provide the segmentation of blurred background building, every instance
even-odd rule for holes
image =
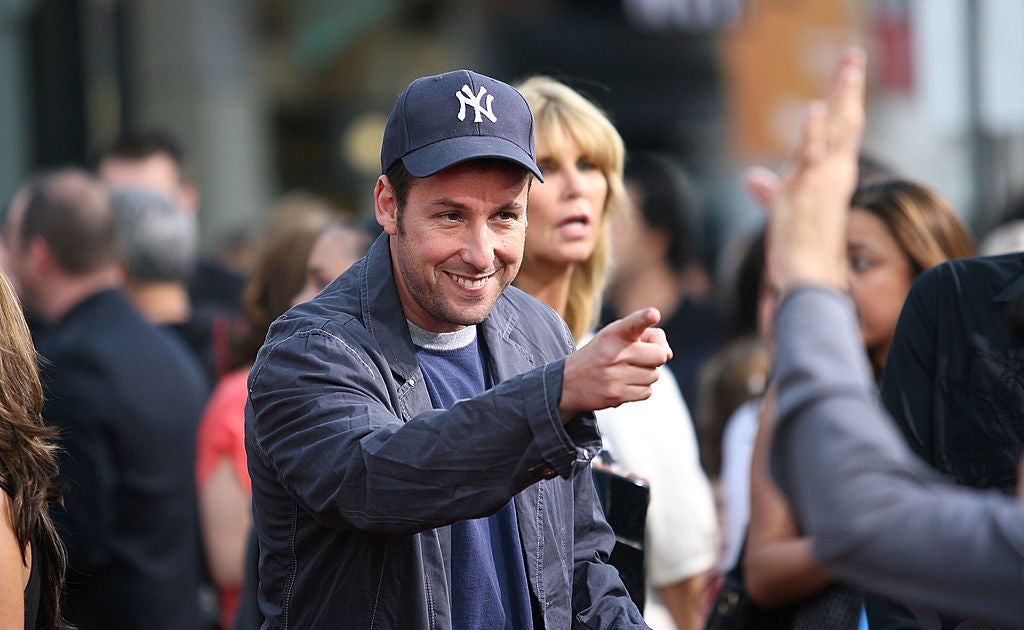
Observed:
[[[273,197],[296,188],[324,195],[352,211],[369,215],[382,127],[396,96],[412,78],[460,67],[473,68],[512,82],[528,74],[545,73],[566,81],[604,106],[632,150],[659,150],[675,156],[690,172],[699,194],[705,259],[713,266],[730,236],[760,222],[760,215],[737,183],[742,167],[756,163],[778,165],[794,142],[802,105],[819,93],[842,48],[856,41],[869,49],[871,77],[867,150],[909,176],[929,184],[951,199],[979,236],[1024,187],[1024,4],[1016,0],[263,0],[0,0],[0,199],[8,199],[20,181],[38,167],[87,163],[92,149],[124,128],[161,127],[179,136],[191,157],[193,174],[201,188],[204,249],[209,251],[260,226]]]

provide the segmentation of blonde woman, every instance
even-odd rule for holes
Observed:
[[[528,224],[524,257],[515,285],[548,304],[565,319],[578,343],[585,343],[597,322],[601,296],[611,262],[611,232],[614,221],[632,212],[623,184],[624,143],[612,124],[596,105],[566,85],[550,78],[537,76],[518,85],[534,113],[537,161],[545,180],[532,182],[528,204]],[[606,447],[625,471],[650,483],[651,499],[647,514],[645,563],[648,592],[645,619],[655,628],[695,628],[703,626],[704,612],[702,602],[707,572],[715,562],[717,526],[709,483],[699,465],[692,421],[677,386],[667,369],[663,369],[649,399],[596,413]]]

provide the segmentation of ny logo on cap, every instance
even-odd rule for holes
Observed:
[[[468,85],[464,85],[461,91],[455,93],[460,103],[458,118],[461,121],[465,120],[467,104],[475,109],[474,123],[478,123],[482,122],[482,115],[487,117],[492,122],[498,121],[491,109],[494,96],[487,93],[486,87],[481,86],[478,93],[475,96]],[[486,107],[483,106],[481,102],[486,94]]]

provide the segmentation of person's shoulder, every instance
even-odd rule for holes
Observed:
[[[544,351],[544,353],[555,352],[552,356],[561,355],[576,348],[571,332],[562,317],[548,305],[514,286],[509,286],[499,298],[484,324],[490,328],[501,330],[502,334],[517,337],[520,342]]]
[[[352,327],[363,329],[360,304],[356,296],[343,294],[342,287],[331,285],[320,294],[308,302],[296,304],[276,319],[271,326],[268,341],[285,338],[302,332],[317,331],[332,332],[340,334],[347,329],[350,335]]]
[[[1015,278],[1024,272],[1024,251],[990,256],[981,256],[949,260],[926,271],[921,275],[928,274],[939,276],[955,276],[965,278],[977,278],[1010,276]]]
[[[515,286],[510,285],[501,295],[496,306],[501,306],[523,317],[544,321],[561,321],[561,317],[547,304]]]
[[[914,281],[911,292],[917,298],[948,295],[979,299],[990,298],[1010,284],[1024,276],[1024,251],[993,256],[985,256],[950,260],[922,272]]]
[[[48,352],[59,353],[108,355],[134,352],[141,346],[148,345],[154,340],[163,340],[163,334],[156,325],[147,321],[119,290],[107,289],[93,294],[78,303],[59,321],[45,330],[41,344]]]
[[[325,352],[335,357],[334,362],[353,353],[362,355],[375,345],[373,337],[362,320],[359,301],[347,300],[334,294],[329,286],[326,290],[312,300],[295,305],[280,316],[272,323],[254,364],[253,373],[260,373],[265,369],[271,356],[278,357],[271,364],[284,368],[282,356],[289,357],[284,363],[290,369],[294,369],[293,362],[305,363],[327,360],[318,354]],[[343,348],[347,351],[341,356],[334,352]]]
[[[532,336],[548,332],[561,340],[567,337],[571,340],[572,336],[565,321],[554,309],[544,302],[514,286],[509,286],[502,294],[488,318],[492,320],[504,319],[515,324],[519,329],[528,329]]]

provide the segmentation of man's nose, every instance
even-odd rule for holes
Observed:
[[[463,259],[474,268],[478,270],[490,270],[494,259],[494,244],[495,236],[492,230],[485,224],[469,230],[463,252]]]

